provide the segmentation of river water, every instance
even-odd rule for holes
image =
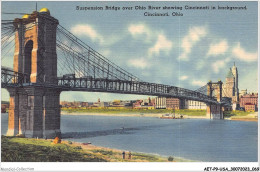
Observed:
[[[61,115],[61,128],[63,139],[79,142],[90,142],[95,145],[100,146],[114,148],[128,151],[149,153],[158,154],[164,156],[171,156],[198,161],[209,162],[253,162],[257,161],[258,151],[258,122],[252,122],[237,121],[221,120],[195,119],[178,119],[174,120],[145,117],[129,117],[107,116],[79,115]],[[1,117],[1,129],[2,135],[6,133],[8,126],[8,114],[4,113]]]

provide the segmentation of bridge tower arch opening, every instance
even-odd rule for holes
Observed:
[[[56,35],[57,27],[59,23],[58,20],[51,16],[49,10],[45,10],[35,11],[31,14],[24,15],[22,18],[17,18],[13,21],[15,28],[15,42],[14,65],[14,71],[24,74],[25,78],[23,78],[25,81],[21,87],[7,88],[10,95],[10,103],[7,135],[12,136],[19,134],[26,136],[26,137],[53,138],[60,135],[60,111],[59,102],[61,90],[57,87],[57,64],[56,41]]]
[[[32,57],[33,42],[34,41],[30,40],[26,43],[24,50],[24,66],[23,70],[24,69],[23,73],[25,74],[25,83],[30,83],[30,78],[32,66],[32,59],[31,61]]]

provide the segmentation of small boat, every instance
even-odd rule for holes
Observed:
[[[175,115],[174,115],[167,114],[163,115],[159,118],[162,119],[183,119],[183,118],[182,114],[180,117],[175,117]]]
[[[86,142],[88,143],[82,143],[82,145],[88,145],[92,143],[90,142]]]

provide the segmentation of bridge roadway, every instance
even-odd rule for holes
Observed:
[[[76,91],[99,92],[117,93],[124,94],[134,94],[155,96],[170,97],[177,98],[181,98],[189,100],[201,101],[207,104],[215,104],[217,105],[224,104],[224,102],[219,102],[213,97],[208,96],[199,92],[194,91],[183,88],[161,84],[152,83],[139,81],[133,81],[110,79],[99,78],[85,77],[78,78],[74,77],[73,78],[61,77],[57,77],[57,84],[53,84],[43,83],[41,84],[37,83],[29,83],[27,80],[28,76],[21,73],[15,72],[11,69],[1,66],[1,84],[2,88],[19,87],[32,86],[37,87],[37,86],[41,87],[54,88],[60,89],[62,91]]]

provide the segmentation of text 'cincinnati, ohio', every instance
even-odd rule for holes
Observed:
[[[144,16],[170,16],[170,14],[168,12],[164,13],[152,12],[154,13],[146,12],[145,11]],[[171,15],[174,16],[183,16],[183,13],[177,12],[172,12]]]

